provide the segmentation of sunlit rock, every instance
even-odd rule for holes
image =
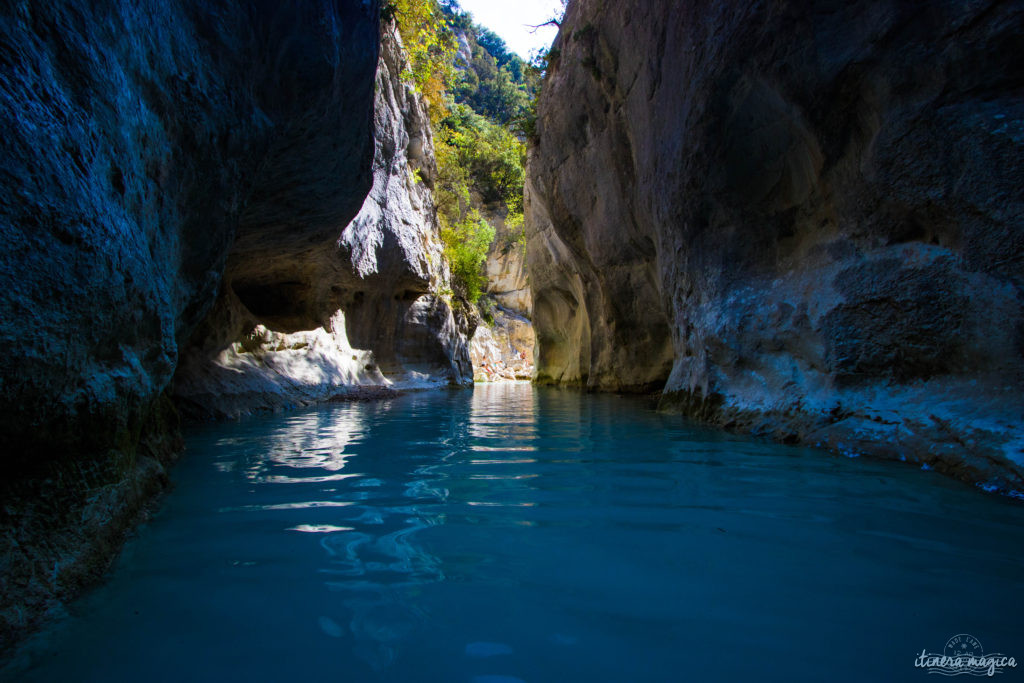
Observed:
[[[275,214],[266,216],[257,208],[245,215],[260,224],[255,236],[237,242],[228,259],[225,284],[216,307],[192,339],[174,382],[174,395],[196,414],[228,415],[307,404],[336,396],[358,396],[360,386],[426,387],[470,382],[472,374],[467,338],[439,293],[448,281],[429,184],[436,172],[428,116],[419,96],[401,76],[406,66],[397,31],[389,24],[383,30],[375,88],[373,186],[350,223],[334,222],[315,234],[305,225],[268,225]]]
[[[583,0],[571,3],[554,48],[530,158],[526,196],[529,270],[537,338],[537,379],[598,389],[664,389],[663,406],[728,426],[835,449],[917,461],[992,489],[1024,490],[1021,463],[1024,324],[1024,205],[1022,201],[1024,118],[1015,48],[1024,20],[1014,3],[815,2],[797,11],[785,3],[635,1],[612,4]]]

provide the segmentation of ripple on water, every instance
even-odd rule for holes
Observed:
[[[1024,508],[908,466],[844,458],[714,432],[650,410],[645,401],[516,386],[407,395],[387,402],[336,405],[194,429],[163,509],[129,544],[110,581],[71,608],[73,616],[40,638],[4,677],[19,680],[236,680],[471,681],[478,683],[560,680],[761,680],[799,664],[797,679],[839,681],[896,680],[913,675],[913,652],[939,648],[950,635],[968,630],[989,648],[1020,658],[1024,632],[1020,617]]]

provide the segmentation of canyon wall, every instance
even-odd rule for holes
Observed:
[[[153,2],[149,0],[64,1],[51,3],[11,2],[0,11],[0,231],[7,247],[0,255],[0,342],[0,495],[0,650],[19,637],[45,612],[102,573],[131,525],[166,481],[164,467],[179,448],[176,407],[200,416],[237,414],[339,396],[359,398],[359,385],[465,383],[471,378],[466,321],[458,321],[440,296],[449,277],[440,256],[429,189],[433,168],[430,134],[422,105],[400,76],[405,61],[392,27],[381,32],[379,3],[371,0]]]
[[[0,86],[2,189],[0,228],[9,247],[0,256],[0,280],[3,290],[0,338],[7,352],[0,359],[0,435],[4,468],[37,466],[43,460],[132,445],[151,406],[174,374],[178,351],[214,303],[227,255],[234,242],[291,252],[353,219],[371,185],[373,77],[377,63],[378,15],[373,4],[320,2],[301,7],[271,2],[110,2],[7,3],[0,24],[0,50],[5,68]]]
[[[237,416],[258,409],[276,409],[328,399],[364,396],[361,387],[419,388],[472,382],[472,368],[467,339],[468,321],[458,320],[439,292],[449,288],[449,272],[443,256],[431,189],[436,173],[429,116],[412,84],[401,77],[409,68],[396,27],[389,21],[383,28],[374,97],[372,186],[357,215],[348,223],[329,222],[317,229],[305,216],[277,215],[274,208],[253,203],[240,217],[240,233],[227,260],[224,285],[216,305],[185,350],[173,386],[173,396],[184,411],[197,416]]]
[[[483,267],[487,282],[483,302],[480,307],[485,312],[471,340],[470,349],[475,381],[531,380],[534,372],[533,361],[535,337],[531,320],[532,310],[532,296],[529,288],[523,225],[507,225],[505,216],[484,210],[484,215],[496,232]]]
[[[1024,422],[1020,398],[1024,383],[1024,201],[1024,63],[1018,46],[1024,36],[1024,5],[1019,2],[898,2],[890,0],[772,2],[572,1],[550,56],[526,187],[529,268],[533,296],[538,380],[608,390],[663,390],[662,406],[729,427],[832,448],[847,455],[869,454],[909,460],[991,488],[1024,497]]]
[[[502,216],[485,213],[485,217],[495,228],[495,236],[484,264],[484,271],[487,281],[485,292],[491,296],[498,305],[527,317],[532,314],[532,298],[529,286],[526,262],[525,237],[522,226],[508,226]]]

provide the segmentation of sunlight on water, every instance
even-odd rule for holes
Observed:
[[[146,681],[551,681],[916,680],[925,674],[912,665],[922,648],[935,651],[953,634],[970,632],[992,650],[1024,658],[1022,555],[1024,507],[905,465],[853,460],[721,434],[651,410],[642,399],[586,395],[519,385],[491,385],[465,391],[414,394],[387,401],[337,405],[194,429],[161,512],[129,543],[110,581],[71,607],[69,616],[33,641],[3,672],[5,680]]]

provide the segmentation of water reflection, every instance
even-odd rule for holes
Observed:
[[[320,534],[319,547],[325,555],[317,572],[327,592],[341,596],[337,614],[318,616],[317,623],[324,636],[349,639],[354,653],[374,670],[381,671],[393,663],[403,644],[415,635],[423,625],[423,614],[407,606],[419,586],[445,580],[441,560],[416,541],[418,531],[444,523],[444,517],[431,505],[444,502],[448,492],[436,482],[442,479],[438,466],[425,466],[402,472],[406,459],[388,460],[389,445],[405,450],[399,442],[410,425],[389,423],[386,409],[380,406],[352,405],[295,416],[272,436],[266,458],[252,460],[247,472],[253,481],[264,484],[292,484],[308,490],[310,498],[329,493],[332,505],[344,508],[333,523],[318,522],[295,525],[287,530]],[[430,451],[445,443],[446,439],[429,439],[429,432],[419,431],[420,447]],[[338,487],[327,490],[321,485],[329,483]],[[320,513],[326,506],[309,506]],[[414,408],[410,422],[417,422]]]
[[[77,609],[83,619],[38,658],[39,668],[10,680],[196,680],[238,680],[453,681],[496,680],[678,680],[682,672],[695,680],[782,679],[792,661],[808,662],[806,671],[837,681],[894,680],[913,664],[905,653],[970,627],[979,638],[1024,637],[1019,621],[1021,509],[1008,507],[933,474],[722,435],[652,411],[636,400],[510,385],[486,385],[469,392],[415,394],[380,403],[337,405],[211,428],[190,438],[189,453],[174,472],[179,483],[160,516],[131,543],[115,579]],[[835,658],[870,650],[863,672],[838,668]],[[843,654],[815,644],[844,642]]]
[[[480,386],[475,389],[470,402],[469,435],[478,441],[470,445],[475,450],[514,450],[527,451],[537,449],[532,441],[537,433],[535,394],[531,391],[524,391],[522,385],[515,383],[495,383]]]
[[[421,420],[416,397],[407,398],[407,416],[397,424],[375,420],[372,413],[349,408],[295,417],[275,438],[266,461],[251,463],[249,471],[261,483],[299,483],[311,485],[337,480],[339,474],[354,478],[335,491],[335,503],[346,506],[340,528],[308,524],[292,529],[321,532],[320,546],[325,554],[325,563],[318,571],[328,592],[342,595],[346,617],[320,622],[321,630],[331,638],[346,633],[353,638],[355,654],[377,671],[387,670],[408,643],[415,640],[430,619],[427,611],[414,607],[424,586],[446,581],[446,563],[421,540],[422,533],[454,520],[460,523],[479,523],[477,508],[528,508],[536,505],[532,480],[539,478],[536,458],[523,457],[523,453],[536,451],[537,426],[533,392],[506,385],[492,385],[474,392],[467,410],[453,410],[449,422],[431,428]],[[473,574],[479,560],[464,556],[448,560],[460,578]],[[391,462],[384,451],[392,444],[405,451]],[[364,446],[376,443],[373,458],[359,458]],[[434,419],[436,399],[428,399],[422,405]],[[284,476],[276,473],[281,467],[304,471]],[[409,453],[409,434],[415,434],[414,453]],[[531,525],[531,521],[510,519],[507,524]],[[358,472],[351,471],[353,462],[361,464]],[[424,462],[410,467],[420,455]]]
[[[291,414],[283,418],[281,427],[273,431],[259,450],[253,453],[246,471],[251,480],[262,483],[320,483],[340,480],[354,475],[339,476],[334,474],[305,477],[296,477],[290,470],[321,470],[331,473],[342,471],[353,454],[351,447],[366,438],[368,411],[366,405],[348,405],[338,410],[323,410]]]
[[[297,531],[305,533],[327,533],[351,531],[352,527],[347,527],[325,524],[312,525],[310,524],[300,524],[293,527],[290,527],[286,530],[293,531]]]

